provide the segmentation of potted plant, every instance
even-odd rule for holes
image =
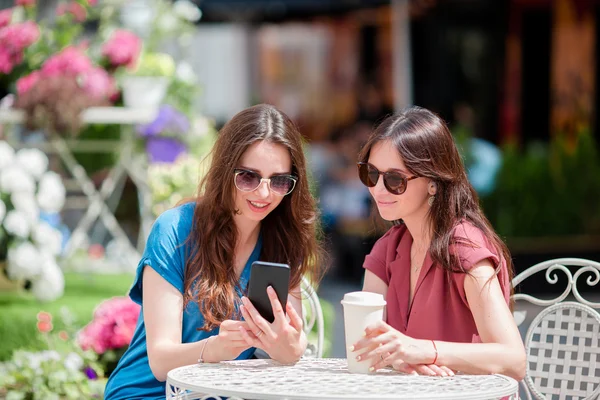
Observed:
[[[171,56],[167,54],[154,52],[145,52],[140,58],[134,71],[123,76],[121,82],[124,106],[135,108],[155,108],[159,107],[165,96],[170,82],[175,72],[175,63]]]

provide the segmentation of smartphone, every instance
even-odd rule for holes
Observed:
[[[248,298],[263,318],[271,324],[274,320],[274,316],[270,300],[267,291],[267,286],[272,286],[276,293],[285,313],[289,289],[290,275],[290,267],[286,264],[274,263],[259,261],[255,261],[251,266],[250,277],[248,287]]]

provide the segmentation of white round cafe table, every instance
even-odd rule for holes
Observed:
[[[457,375],[453,377],[434,377],[407,375],[388,369],[369,374],[352,374],[347,371],[345,359],[303,359],[294,365],[283,365],[271,360],[251,360],[222,362],[217,364],[199,364],[181,367],[170,371],[167,375],[166,398],[170,400],[222,400],[227,397],[232,400],[249,399],[271,400],[278,399],[302,400],[377,399],[437,399],[486,400],[506,398],[517,400],[518,396],[518,384],[516,380],[502,375]]]

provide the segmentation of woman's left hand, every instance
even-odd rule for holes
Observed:
[[[254,347],[262,349],[273,359],[282,363],[293,363],[298,361],[304,352],[306,345],[306,339],[303,330],[303,321],[289,301],[286,308],[289,321],[285,314],[281,305],[273,288],[268,287],[267,291],[272,306],[274,317],[273,323],[270,323],[263,318],[249,300],[245,297],[242,298],[243,305],[240,308],[244,318],[256,338],[251,337],[245,330],[240,330],[248,345]]]
[[[395,368],[407,364],[412,365],[431,364],[435,358],[435,351],[431,341],[421,340],[412,338],[401,333],[383,321],[379,321],[366,328],[365,333],[365,337],[354,344],[353,351],[358,352],[357,360],[373,359],[372,367],[376,370],[391,364]],[[367,350],[361,353],[360,350]]]

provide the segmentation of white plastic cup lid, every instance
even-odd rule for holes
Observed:
[[[361,291],[346,293],[341,303],[350,305],[373,306],[378,307],[387,305],[387,303],[382,295],[377,293]]]

